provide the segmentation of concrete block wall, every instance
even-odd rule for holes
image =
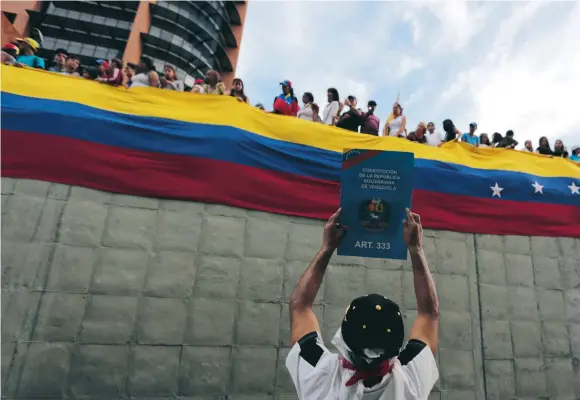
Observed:
[[[2,178],[2,396],[7,398],[130,399],[295,399],[294,388],[283,363],[289,350],[288,301],[298,279],[321,243],[323,222],[208,204],[134,197],[46,182]],[[512,399],[580,399],[580,241],[576,239],[478,235],[426,230],[425,247],[437,284],[441,309],[440,350],[437,356],[442,376],[429,400]],[[402,305],[407,331],[416,315],[411,266],[408,262],[347,257],[333,257],[315,307],[328,346],[350,299],[369,292],[384,293]]]

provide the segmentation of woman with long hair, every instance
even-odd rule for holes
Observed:
[[[328,102],[323,111],[323,115],[322,122],[327,125],[335,125],[338,119],[338,115],[340,106],[339,94],[336,88],[327,88],[327,98]]]
[[[480,142],[479,147],[491,147],[491,143],[490,141],[487,133],[482,133],[480,136]]]
[[[406,126],[406,118],[403,114],[403,108],[397,101],[393,106],[392,113],[389,117],[384,127],[382,136],[387,136],[400,137],[405,138]]]
[[[241,78],[235,78],[232,83],[232,88],[229,90],[228,95],[236,98],[240,101],[248,104],[250,102],[249,97],[247,97],[244,91],[244,84]]]
[[[562,141],[563,140],[556,140],[555,143],[553,152],[553,156],[558,157],[568,158],[569,154],[567,150]]]
[[[173,65],[166,64],[164,67],[164,77],[160,79],[162,88],[165,89],[177,91],[184,91],[184,82],[177,79],[176,69]]]
[[[534,151],[531,140],[526,140],[524,144],[524,148],[519,151],[533,153]]]
[[[499,132],[495,132],[492,136],[492,146],[494,147],[498,147],[499,143],[503,140],[503,137]]]
[[[537,147],[536,152],[537,153],[545,155],[553,155],[553,151],[552,151],[548,141],[547,137],[544,136],[539,139],[539,146]]]

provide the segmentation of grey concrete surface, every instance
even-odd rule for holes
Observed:
[[[321,243],[322,222],[207,204],[133,197],[47,182],[2,178],[2,344],[1,361],[2,396],[7,398],[130,399],[295,399],[294,388],[283,364],[289,345],[288,301],[298,278]],[[579,239],[478,235],[426,230],[425,247],[437,283],[441,309],[440,350],[437,356],[442,376],[429,400],[512,399],[580,399],[580,243]],[[334,256],[314,307],[326,341],[330,341],[350,299],[374,291],[391,297],[403,306],[407,331],[416,315],[410,262]]]

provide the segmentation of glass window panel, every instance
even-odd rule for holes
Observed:
[[[175,34],[171,40],[171,43],[177,46],[181,46],[183,43],[183,38],[179,36],[176,35]]]
[[[152,36],[159,37],[161,33],[161,30],[157,27],[151,27],[150,29],[150,33]]]
[[[85,13],[80,13],[80,20],[90,22],[92,19],[92,15]]]
[[[104,24],[105,18],[101,16],[95,15],[93,18],[93,22],[99,24]]]
[[[168,41],[171,41],[172,37],[172,36],[169,32],[163,31],[161,31],[161,36],[160,34],[161,39]]]
[[[72,53],[76,53],[75,54],[80,52],[82,45],[81,43],[77,42],[71,42],[69,45],[67,50]]]
[[[106,58],[107,56],[107,49],[103,47],[97,47],[95,51],[94,56],[97,58]]]
[[[51,49],[55,47],[56,39],[55,39],[51,37],[45,37],[44,41],[43,42],[43,47]]]
[[[80,15],[81,14],[77,11],[72,10],[74,11],[69,11],[67,17],[73,19],[78,19]]]
[[[129,29],[130,25],[131,24],[127,21],[119,20],[117,22],[117,27],[125,29]]]
[[[113,27],[117,26],[116,25],[116,20],[110,18],[106,18],[105,21],[105,25]]]
[[[58,39],[55,44],[55,48],[66,48],[68,45],[68,41],[63,39]]]

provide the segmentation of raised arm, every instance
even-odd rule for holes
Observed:
[[[333,253],[337,247],[345,233],[345,228],[339,224],[339,220],[341,209],[332,215],[326,224],[324,230],[322,247],[318,252],[300,279],[291,297],[290,306],[291,340],[291,347],[301,338],[305,335],[314,331],[319,332],[320,329],[318,321],[312,309],[312,306],[321,284],[329,262]]]
[[[417,339],[423,341],[432,351],[435,355],[438,345],[439,304],[434,281],[428,266],[427,261],[422,246],[422,237],[423,233],[421,223],[420,216],[407,209],[407,220],[405,221],[403,231],[404,239],[408,247],[411,258],[414,280],[414,285],[417,303],[418,316],[410,332],[410,339]]]

